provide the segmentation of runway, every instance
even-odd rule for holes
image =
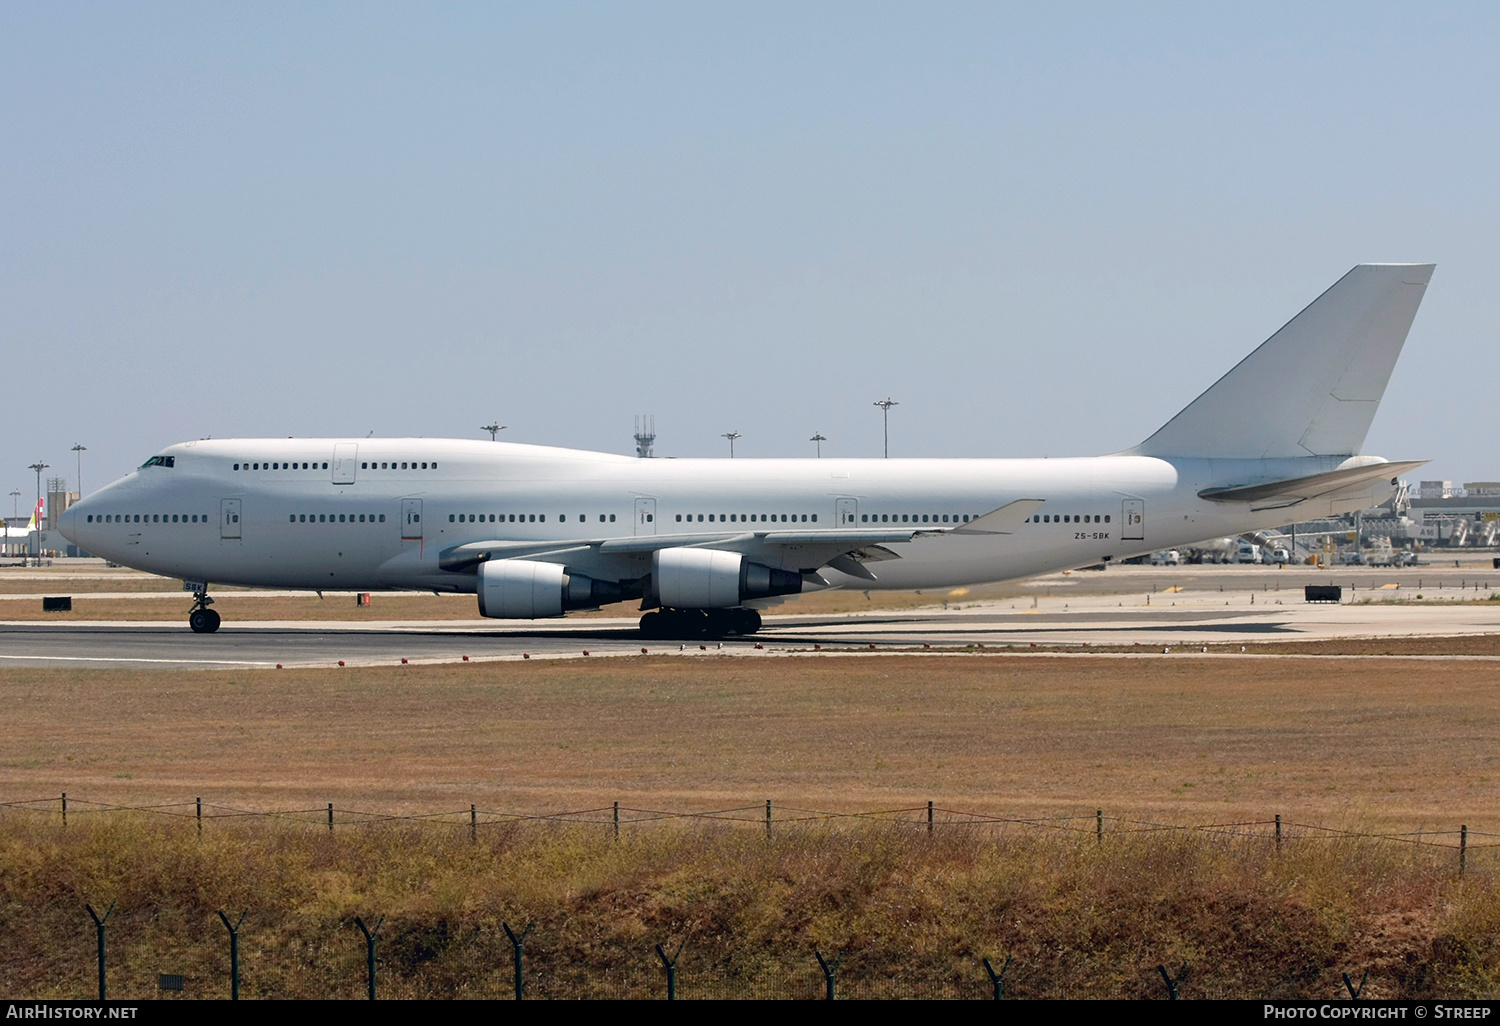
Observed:
[[[1108,596],[1078,597],[1061,608],[1011,609],[1016,603],[982,603],[973,608],[839,616],[771,616],[757,636],[722,640],[642,641],[634,619],[586,619],[516,623],[481,620],[358,623],[309,621],[228,623],[214,635],[194,635],[181,622],[15,622],[0,624],[0,667],[118,667],[194,669],[388,665],[402,661],[429,663],[536,658],[586,658],[668,653],[765,657],[821,651],[832,653],[960,650],[972,646],[1075,650],[1082,646],[1137,646],[1148,651],[1253,642],[1500,634],[1500,603],[1276,605],[1185,595],[1170,603],[1130,607]]]

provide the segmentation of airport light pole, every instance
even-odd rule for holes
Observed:
[[[734,450],[734,442],[737,438],[742,437],[742,433],[735,431],[731,431],[720,436],[729,440],[731,460],[735,457]]]
[[[81,500],[82,497],[81,470],[81,453],[88,450],[80,443],[71,448],[77,455],[77,479],[78,493]]]
[[[51,467],[40,460],[28,468],[35,471],[37,478],[37,504],[41,504],[41,486],[40,482],[42,471]],[[33,555],[40,556],[41,521],[38,517],[36,530],[33,535],[35,547]]]
[[[821,459],[821,442],[827,440],[826,437],[821,435],[821,433],[815,432],[815,435],[808,440],[814,441],[817,447],[817,457]]]
[[[481,430],[489,431],[492,441],[496,441],[496,436],[500,430],[506,429],[506,425],[501,425],[496,420],[493,424],[481,426]]]
[[[884,443],[884,457],[888,458],[889,454],[888,447],[888,417],[890,408],[900,404],[887,396],[887,399],[874,402],[874,405],[881,408],[883,413]]]
[[[19,489],[15,489],[10,494],[13,499],[13,519],[18,519],[18,504],[19,498],[22,493]]]

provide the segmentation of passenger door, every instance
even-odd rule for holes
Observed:
[[[635,503],[635,516],[634,535],[639,536],[654,536],[656,532],[655,520],[656,502],[655,498],[636,498]]]
[[[222,499],[221,504],[221,539],[241,539],[241,499]]]
[[[358,443],[336,443],[331,468],[332,484],[341,485],[354,484],[356,477]]]
[[[853,528],[858,522],[858,503],[856,498],[837,498],[836,503],[836,523],[839,528]]]
[[[402,499],[402,540],[419,540],[423,539],[422,514],[422,499]]]
[[[1144,540],[1144,501],[1136,499],[1123,500],[1121,538],[1125,540]]]

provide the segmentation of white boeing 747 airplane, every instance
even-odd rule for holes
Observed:
[[[474,593],[485,617],[533,619],[640,598],[643,634],[751,633],[761,626],[758,610],[799,592],[829,588],[896,589],[948,587],[1032,576],[1373,506],[1385,500],[1398,476],[1424,461],[1390,462],[1358,454],[1434,268],[1429,264],[1358,265],[1153,435],[1132,449],[1103,457],[1054,459],[653,459],[490,441],[407,439],[265,439],[189,441],[171,446],[61,515],[60,532],[88,552],[140,570],[185,579],[196,594],[188,622],[194,632],[211,633],[221,624],[208,595],[209,584],[366,591],[408,589]]]

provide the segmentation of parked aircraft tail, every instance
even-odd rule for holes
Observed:
[[[1431,264],[1360,264],[1353,269],[1131,453],[1142,455],[1187,457],[1268,458],[1358,454],[1435,266]]]

